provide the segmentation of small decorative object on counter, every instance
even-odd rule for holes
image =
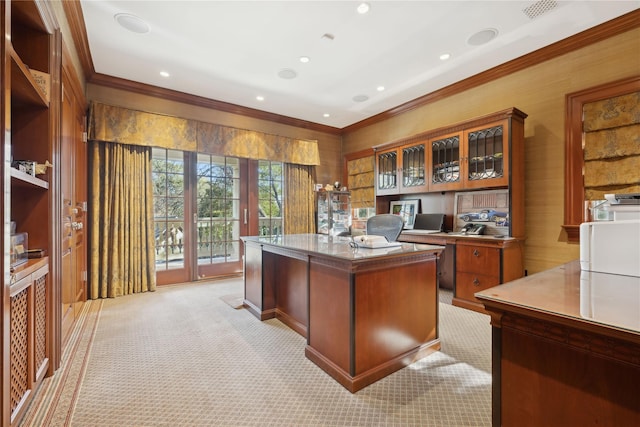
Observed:
[[[47,160],[44,164],[37,163],[35,167],[35,175],[39,175],[46,174],[47,170],[47,168],[50,168],[54,166]]]
[[[29,249],[25,252],[27,252],[27,258],[30,259],[43,258],[47,252],[43,249]]]
[[[23,263],[27,262],[28,256],[28,234],[24,232],[13,234],[10,237],[10,266],[15,267]]]
[[[37,162],[30,160],[16,160],[12,162],[12,167],[21,171],[22,172],[35,176]]]
[[[341,183],[338,181],[336,181],[333,186],[335,191],[339,191],[341,186]]]

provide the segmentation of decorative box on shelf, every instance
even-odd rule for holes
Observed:
[[[34,176],[36,175],[36,170],[37,162],[30,160],[14,160],[12,163],[12,167],[20,171],[28,174]]]
[[[10,266],[15,267],[28,261],[28,235],[25,231],[20,233],[16,233],[11,235],[10,252]]]
[[[43,92],[48,103],[50,100],[50,74],[40,71],[29,69],[35,81],[39,86]]]

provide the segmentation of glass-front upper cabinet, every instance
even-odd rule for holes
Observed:
[[[398,163],[399,159],[398,150],[392,150],[376,153],[376,169],[377,173],[376,194],[379,195],[395,194],[399,193],[399,170]]]
[[[425,142],[402,148],[401,153],[402,164],[401,175],[401,193],[412,193],[428,191],[428,182],[426,178],[426,157]]]
[[[466,151],[465,155],[465,188],[478,188],[508,186],[509,182],[508,178],[509,174],[508,165],[509,154],[508,149],[509,145],[507,137],[504,133],[507,128],[507,122],[500,122],[493,125],[466,130],[464,134],[464,138]]]
[[[376,189],[376,195],[415,193],[428,191],[428,181],[426,178],[426,143],[422,142],[390,150],[384,151],[376,153],[377,178]]]
[[[491,125],[473,128],[460,132],[437,137],[430,139],[431,153],[430,165],[431,169],[431,177],[430,190],[437,191],[476,188],[499,187],[508,186],[508,143],[504,132],[507,123],[499,122]]]
[[[431,189],[435,191],[439,190],[443,191],[461,188],[462,183],[461,166],[461,145],[462,133],[455,133],[434,138],[430,140],[431,154],[430,165]]]

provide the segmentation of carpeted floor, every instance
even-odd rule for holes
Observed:
[[[276,320],[260,322],[246,310],[234,308],[243,288],[241,279],[163,287],[155,292],[87,303],[65,350],[63,365],[53,377],[45,380],[21,424],[25,426],[380,426],[485,426],[491,425],[490,317],[449,305],[450,294],[442,291],[440,307],[440,331],[442,350],[401,370],[354,394],[347,391],[304,356],[305,339]]]

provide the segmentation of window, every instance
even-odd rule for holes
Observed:
[[[258,206],[259,228],[259,235],[263,236],[272,235],[283,235],[283,226],[282,205],[284,184],[283,179],[283,164],[278,162],[266,161],[260,160],[258,163]]]
[[[155,233],[156,270],[165,270],[184,267],[184,245],[185,241],[184,228],[184,201],[185,173],[183,152],[173,150],[153,149],[152,158],[152,168]]]

